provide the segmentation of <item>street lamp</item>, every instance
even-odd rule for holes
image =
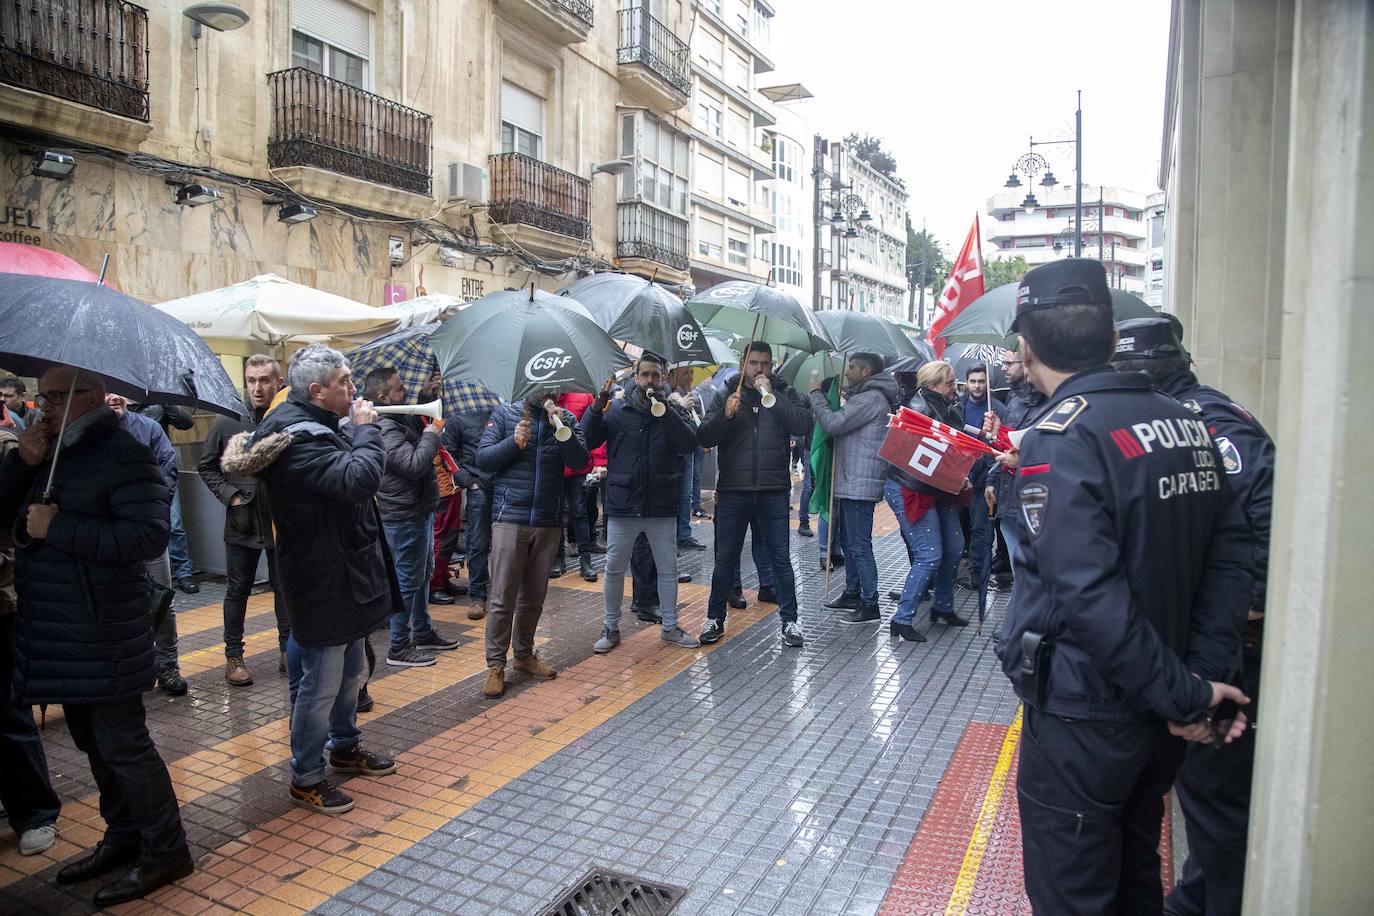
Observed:
[[[859,237],[859,227],[866,227],[874,220],[863,198],[853,192],[854,183],[842,181],[838,174],[829,174],[822,165],[829,152],[830,146],[819,134],[814,137],[812,178],[814,187],[813,218],[814,234],[813,245],[813,310],[819,310],[821,299],[821,230],[828,221],[832,231],[832,238],[854,239]],[[831,211],[827,218],[825,209],[828,205]]]
[[[1082,157],[1082,118],[1080,89],[1078,93],[1078,107],[1075,114],[1075,138],[1071,140],[1047,141],[1034,141],[1033,136],[1029,139],[1029,151],[1017,160],[1004,186],[1011,190],[1022,186],[1017,172],[1026,176],[1028,181],[1033,181],[1037,174],[1045,172],[1039,184],[1048,190],[1059,184],[1046,159],[1034,151],[1037,146],[1072,144],[1075,148],[1075,225],[1082,225],[1082,177],[1081,173]],[[1022,202],[1022,206],[1028,215],[1040,204],[1031,191]],[[1074,257],[1080,257],[1082,252],[1081,233],[1074,238]],[[1056,251],[1061,246],[1056,244]]]

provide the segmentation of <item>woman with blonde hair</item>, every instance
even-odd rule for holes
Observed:
[[[884,496],[895,515],[914,560],[906,578],[901,597],[890,623],[890,633],[909,641],[923,642],[926,638],[913,627],[915,610],[923,593],[933,586],[933,598],[930,613],[931,623],[942,621],[951,626],[966,626],[968,621],[955,613],[953,607],[953,588],[963,545],[963,536],[959,522],[956,496],[938,490],[894,466],[885,487]],[[922,364],[917,373],[917,389],[907,406],[931,418],[959,429],[963,425],[956,401],[956,377],[952,366],[940,360]]]

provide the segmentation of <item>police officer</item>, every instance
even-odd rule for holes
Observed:
[[[1237,546],[1212,538],[1223,500],[1221,459],[1202,421],[1176,402],[1151,390],[1145,375],[1113,372],[1109,364],[1115,343],[1110,294],[1101,262],[1068,258],[1035,268],[1020,282],[1015,321],[1027,376],[1048,399],[1038,420],[1021,440],[1015,497],[1024,532],[1015,593],[998,640],[997,654],[1025,705],[1018,783],[1026,891],[1037,914],[1160,913],[1162,902],[1158,845],[1165,795],[1183,758],[1183,742],[1170,735],[1170,725],[1199,740],[1232,739],[1243,729],[1243,716],[1220,724],[1215,734],[1201,723],[1221,701],[1247,702],[1240,689],[1194,676],[1190,645],[1196,634],[1204,646],[1233,624],[1210,582],[1213,568],[1236,564]]]
[[[1261,641],[1273,483],[1274,445],[1261,424],[1246,410],[1221,392],[1202,385],[1189,369],[1190,357],[1179,339],[1172,315],[1128,320],[1117,324],[1119,337],[1114,362],[1119,371],[1144,371],[1157,389],[1175,399],[1206,423],[1221,455],[1228,497],[1225,517],[1238,526],[1249,547],[1248,574],[1235,599],[1236,625],[1244,650],[1240,659],[1221,659],[1216,674],[1229,679],[1239,675],[1239,685],[1253,700],[1246,713],[1253,723],[1258,700]],[[1179,881],[1165,902],[1167,911],[1183,916],[1227,916],[1241,913],[1254,750],[1254,737],[1249,730],[1232,744],[1215,747],[1190,745],[1175,786],[1187,827],[1188,855]]]

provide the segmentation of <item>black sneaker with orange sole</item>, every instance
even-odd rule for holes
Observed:
[[[328,754],[328,764],[335,773],[356,774],[367,776],[383,776],[396,772],[397,766],[393,759],[368,751],[359,744],[348,748],[330,750]]]
[[[309,786],[299,786],[292,783],[289,792],[292,803],[317,812],[332,815],[340,815],[354,808],[354,800],[342,791],[337,785],[327,778]]]

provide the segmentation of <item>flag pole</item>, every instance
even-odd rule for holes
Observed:
[[[827,521],[828,529],[827,534],[826,561],[824,573],[823,596],[828,596],[830,577],[833,560],[833,550],[836,534],[836,526],[833,512],[838,463],[838,451],[835,437],[831,436],[832,456],[827,513]],[[847,365],[847,350],[842,356],[842,366]],[[839,384],[837,375],[836,384]]]

